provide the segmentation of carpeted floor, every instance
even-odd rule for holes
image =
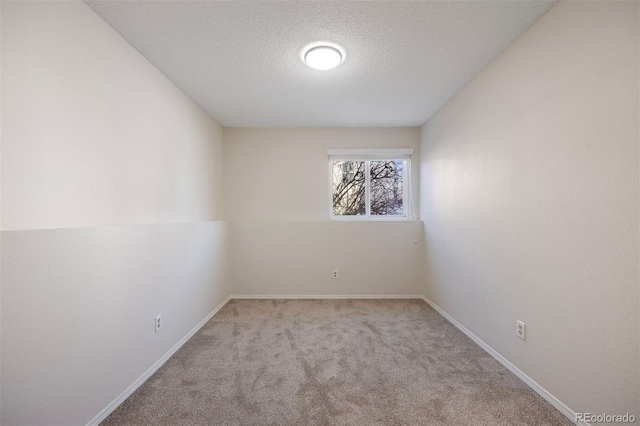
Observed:
[[[416,425],[567,425],[572,423],[421,300],[232,300],[216,315],[158,371],[101,424],[110,425]]]

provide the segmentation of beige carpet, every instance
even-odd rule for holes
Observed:
[[[155,374],[105,420],[104,425],[363,425],[560,425],[572,423],[421,300],[233,300],[216,315]]]

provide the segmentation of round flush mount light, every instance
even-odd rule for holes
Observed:
[[[343,52],[338,46],[326,44],[316,44],[309,47],[304,51],[303,59],[306,64],[312,68],[319,70],[329,70],[334,68],[341,64],[343,60]]]

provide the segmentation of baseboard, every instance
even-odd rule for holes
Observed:
[[[543,398],[575,424],[589,426],[589,424],[581,421],[576,421],[576,413],[532,379],[487,344],[433,302],[425,296],[419,297],[428,304],[441,315],[489,354],[509,370]]]
[[[97,415],[86,425],[91,426],[97,425],[101,422],[121,404],[134,392],[152,375],[178,350],[194,335],[221,309],[232,299],[231,294],[221,303],[215,308],[201,321],[178,342],[166,353],[143,374],[135,381],[121,394]]]
[[[360,295],[280,295],[243,294],[232,294],[231,299],[420,299],[422,300],[424,296],[416,294],[403,294],[381,295],[366,294]]]
[[[277,295],[231,294],[189,332],[120,395],[89,422],[87,426],[97,425],[101,422],[134,392],[152,375],[223,307],[232,299],[419,299],[424,301],[489,354],[509,370],[575,424],[589,426],[586,422],[576,421],[576,413],[510,362],[433,302],[425,296],[408,294],[400,295]]]

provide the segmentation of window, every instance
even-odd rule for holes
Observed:
[[[330,217],[336,219],[407,219],[409,210],[409,184],[408,180],[411,150],[329,150],[329,159],[331,198]]]

